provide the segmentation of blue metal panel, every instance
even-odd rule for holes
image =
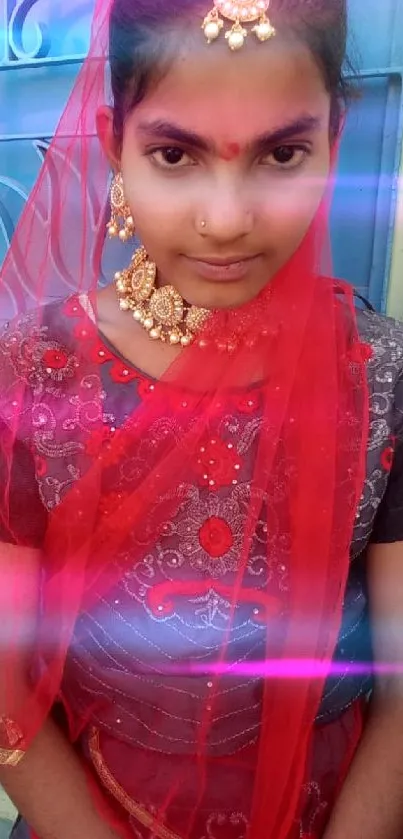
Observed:
[[[400,73],[381,70],[370,72],[360,79],[361,100],[354,104],[349,115],[340,152],[340,160],[332,210],[332,239],[335,274],[351,281],[363,295],[367,296],[375,307],[381,310],[385,308],[393,234],[397,179],[400,156],[402,128],[402,78]]]
[[[332,238],[335,273],[351,281],[380,310],[385,311],[393,238],[397,183],[401,152],[403,128],[402,88],[403,48],[403,0],[353,0],[349,0],[350,34],[349,53],[359,72],[357,87],[361,99],[351,107],[341,148],[339,170],[334,199],[332,221]]]
[[[380,309],[384,309],[393,231],[397,168],[401,147],[402,127],[403,0],[349,0],[351,31],[355,34],[349,49],[359,68],[361,99],[351,108],[342,145],[332,213],[332,238],[335,272],[351,281]],[[90,19],[94,0],[0,0],[0,263],[4,255],[25,199],[37,175],[41,161],[43,144],[52,134],[88,45]]]
[[[63,59],[70,56],[84,56],[88,48],[91,17],[95,0],[70,0],[66,2],[55,2],[55,0],[0,0],[0,13],[1,28],[0,39],[0,60],[2,64],[10,65],[46,59]]]

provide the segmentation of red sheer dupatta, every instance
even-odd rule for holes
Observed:
[[[71,433],[77,452],[77,478],[48,517],[42,552],[44,572],[40,618],[33,643],[43,666],[22,689],[20,676],[25,608],[17,575],[6,594],[12,616],[3,667],[1,756],[12,763],[21,758],[43,723],[59,693],[65,659],[77,616],[117,581],[115,559],[128,539],[131,545],[130,562],[140,560],[170,518],[176,516],[186,502],[190,465],[199,444],[214,427],[228,392],[259,382],[261,409],[252,477],[243,516],[237,577],[232,596],[233,611],[242,592],[245,571],[257,523],[264,509],[267,520],[267,556],[283,555],[292,584],[281,608],[281,632],[267,630],[267,668],[250,832],[254,839],[287,839],[297,816],[314,722],[339,629],[354,518],[363,485],[368,427],[368,400],[365,365],[366,349],[359,342],[350,288],[322,277],[318,269],[327,238],[327,211],[322,207],[299,250],[256,300],[239,310],[213,313],[196,342],[185,350],[155,387],[154,392],[114,435],[106,461],[102,440],[90,463],[82,456],[89,425],[78,423]],[[43,326],[43,303],[69,290],[96,289],[100,273],[107,192],[108,168],[94,140],[95,112],[104,99],[109,1],[96,5],[90,54],[81,72],[20,223],[2,271],[3,293],[11,296],[21,310],[32,306],[32,313],[25,323],[27,368],[21,373],[9,344],[1,366],[0,411],[7,430],[1,440],[4,479],[0,504],[3,523],[9,521],[13,455],[17,440],[34,443],[33,410],[58,396],[33,384],[34,349]],[[191,805],[186,837],[190,836],[208,772],[209,734],[216,690],[231,665],[225,637],[212,678],[214,685],[210,704],[200,710],[197,762],[197,793]],[[106,519],[99,514],[104,494],[115,491],[118,478],[111,464],[111,450],[116,462],[137,462],[131,489]],[[86,358],[78,327],[76,353],[87,372],[87,380],[99,383],[88,397],[94,427],[102,425],[101,388],[92,359]],[[176,419],[175,431],[155,446],[152,431],[168,404]],[[49,205],[49,185],[57,177],[61,199],[57,206]],[[16,568],[24,548],[15,532],[13,550]],[[190,410],[178,411],[185,391],[189,399]],[[174,778],[167,808],[176,800]],[[72,217],[77,238],[71,247]],[[286,491],[275,493],[279,481]]]

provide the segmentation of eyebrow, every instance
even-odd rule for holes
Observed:
[[[217,153],[216,145],[211,138],[203,137],[192,131],[170,122],[162,120],[141,121],[136,128],[139,133],[155,140],[168,140],[209,153]],[[284,143],[297,135],[305,134],[316,131],[322,126],[322,120],[318,117],[307,114],[303,114],[296,119],[284,125],[259,135],[248,144],[248,149],[255,152],[268,147]]]

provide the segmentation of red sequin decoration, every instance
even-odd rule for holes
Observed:
[[[59,350],[53,349],[49,349],[44,352],[42,358],[42,362],[46,368],[50,368],[56,370],[62,370],[67,366],[69,359],[67,352]]]
[[[207,554],[214,558],[218,558],[224,556],[231,548],[233,544],[233,536],[230,528],[227,522],[223,519],[216,517],[211,517],[205,521],[199,532],[199,541],[201,546]]]
[[[395,452],[393,446],[389,446],[384,449],[381,455],[381,464],[384,469],[389,472],[391,471],[393,464]]]
[[[241,460],[236,450],[232,444],[228,444],[220,439],[212,439],[201,444],[196,462],[194,466],[198,481],[200,485],[208,487],[212,490],[216,490],[230,485],[238,479],[241,466]]]

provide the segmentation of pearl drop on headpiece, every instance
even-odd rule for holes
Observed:
[[[236,51],[243,46],[248,33],[244,27],[245,23],[255,23],[251,30],[261,42],[265,41],[275,35],[275,30],[266,14],[269,7],[270,0],[231,0],[214,0],[214,8],[208,13],[203,22],[202,28],[209,44],[218,38],[224,26],[223,18],[233,22],[233,26],[225,33],[225,37],[231,50]]]

